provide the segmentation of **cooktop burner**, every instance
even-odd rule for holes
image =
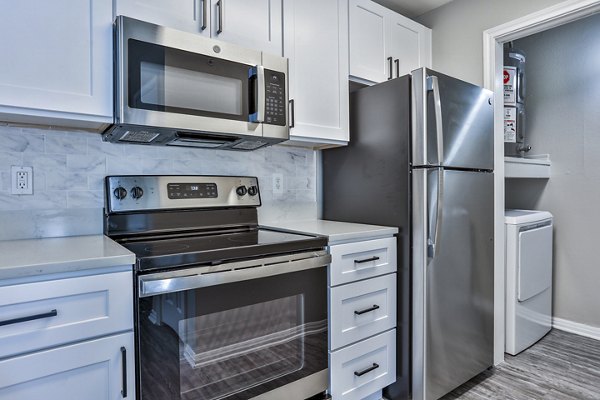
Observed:
[[[212,176],[131,176],[106,176],[105,233],[137,255],[137,273],[149,270],[182,268],[193,265],[210,265],[230,261],[318,250],[323,250],[328,243],[325,237],[284,232],[258,227],[257,209],[261,204],[258,179],[254,177]]]
[[[326,239],[315,236],[283,232],[261,228],[257,228],[241,231],[184,237],[166,238],[156,240],[128,241],[120,242],[125,247],[135,253],[138,259],[138,268],[142,270],[173,267],[194,264],[213,264],[231,260],[252,258],[275,254],[310,250],[322,248],[326,243]]]

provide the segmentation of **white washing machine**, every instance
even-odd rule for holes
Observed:
[[[505,351],[510,354],[515,355],[537,342],[551,330],[552,322],[552,266],[553,216],[549,212],[543,211],[515,210],[505,210],[506,280],[506,328]]]

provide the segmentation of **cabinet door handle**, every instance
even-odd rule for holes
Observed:
[[[290,99],[289,101],[290,109],[290,121],[289,128],[294,128],[295,124],[295,104],[294,99]]]
[[[379,368],[379,365],[377,363],[373,363],[372,366],[369,367],[360,371],[355,371],[354,374],[355,375],[360,377],[361,376],[378,368]]]
[[[123,345],[120,349],[122,358],[122,387],[121,394],[123,398],[127,398],[127,372],[126,349]]]
[[[202,24],[200,28],[202,32],[203,31],[207,28],[208,5],[209,0],[201,0],[202,2]]]
[[[0,326],[4,326],[14,324],[21,323],[34,320],[48,318],[57,316],[58,314],[56,309],[54,309],[48,312],[22,317],[17,318],[1,321],[0,322]]]
[[[400,72],[399,63],[399,59],[398,59],[394,60],[394,61],[396,68],[396,76],[398,79]]]
[[[354,314],[359,315],[361,315],[370,312],[374,311],[380,308],[378,305],[374,305],[371,307],[366,309],[355,311],[354,310]]]
[[[223,11],[222,7],[223,7],[222,1],[224,0],[219,0],[218,2],[217,0],[216,6],[218,10],[218,27],[216,33],[219,34],[223,32]]]
[[[369,258],[358,260],[354,260],[355,265],[356,264],[359,264],[374,261],[376,261],[380,259],[378,256],[374,256]]]
[[[388,80],[391,80],[393,77],[393,59],[392,57],[388,57],[387,59],[389,63],[389,71]]]

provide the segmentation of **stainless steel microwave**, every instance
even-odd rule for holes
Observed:
[[[104,132],[103,139],[110,142],[241,150],[252,150],[289,139],[288,114],[288,60],[285,58],[133,19],[119,15],[115,23],[115,123]]]

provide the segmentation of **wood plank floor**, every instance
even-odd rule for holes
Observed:
[[[600,400],[600,341],[583,337],[557,330],[553,330],[539,342],[525,351],[514,357],[506,355],[506,362],[481,374],[442,398],[442,400],[480,400],[484,399],[521,400],[579,400]]]

